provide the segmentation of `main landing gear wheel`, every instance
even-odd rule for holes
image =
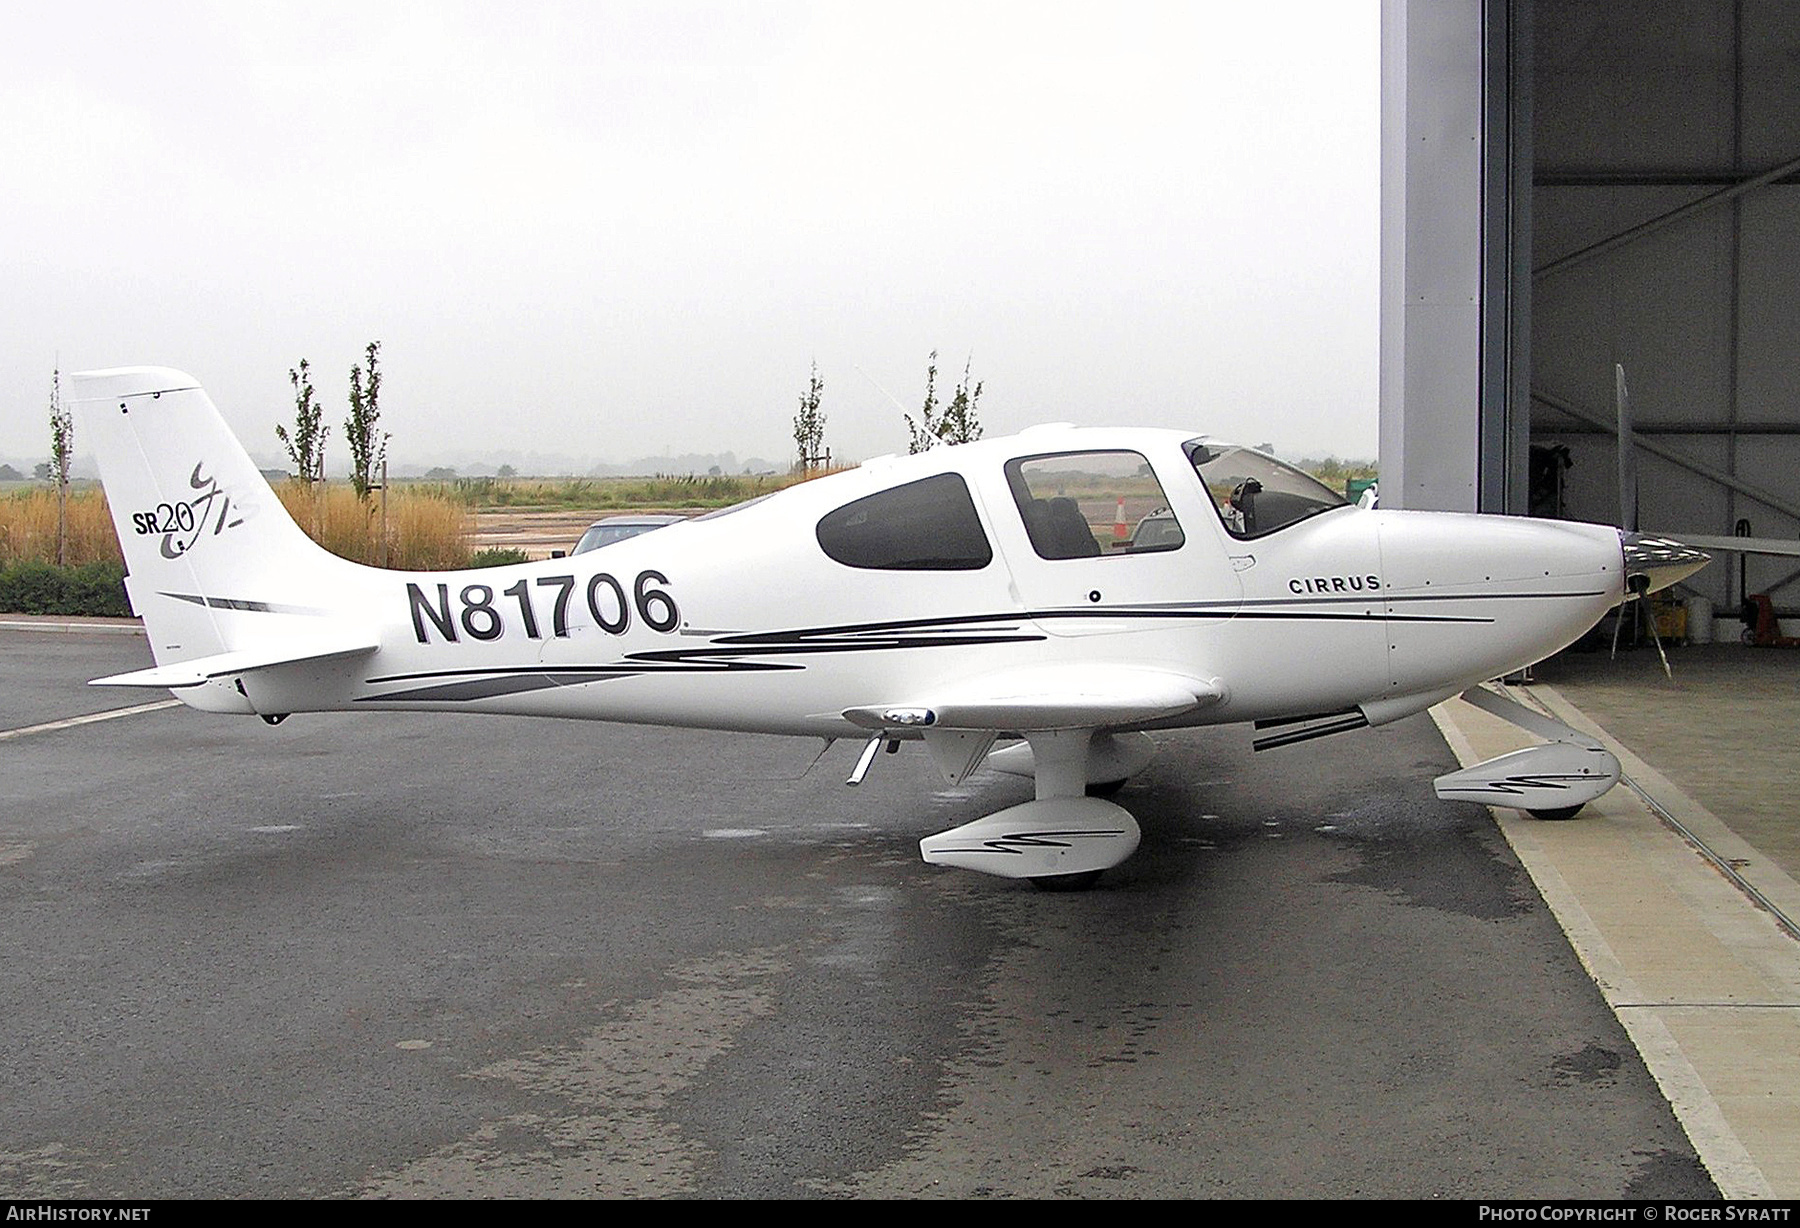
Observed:
[[[1584,804],[1554,808],[1536,809],[1531,809],[1526,812],[1533,817],[1543,821],[1565,821],[1575,818],[1584,808]]]
[[[1087,796],[1094,797],[1110,797],[1120,792],[1127,783],[1128,779],[1123,778],[1116,780],[1090,783],[1086,785],[1085,791]]]
[[[1039,876],[1028,879],[1037,890],[1049,892],[1073,892],[1091,889],[1097,882],[1102,874],[1103,870],[1091,870],[1075,873]]]

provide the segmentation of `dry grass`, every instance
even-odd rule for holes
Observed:
[[[474,526],[469,511],[459,502],[433,493],[396,489],[389,499],[387,565],[398,569],[425,570],[462,568],[468,565]],[[329,551],[356,561],[378,565],[381,558],[379,497],[363,506],[348,486],[330,486],[312,493],[297,482],[284,483],[277,493],[298,524]],[[55,489],[41,486],[0,497],[0,565],[22,562],[56,562],[57,500]],[[103,493],[97,488],[71,490],[68,506],[65,562],[72,567],[99,561],[124,562]]]
[[[51,486],[22,490],[0,499],[0,564],[30,561],[55,563],[57,558],[57,492]],[[67,509],[65,562],[72,567],[100,561],[122,563],[122,557],[104,497],[98,489],[71,490]]]
[[[465,506],[440,492],[399,487],[388,492],[386,567],[405,570],[440,570],[468,567],[474,522]],[[308,489],[305,484],[289,480],[278,488],[277,494],[296,522],[326,549],[339,556],[370,565],[383,565],[381,542],[382,512],[379,491],[364,505],[348,485],[330,485]]]

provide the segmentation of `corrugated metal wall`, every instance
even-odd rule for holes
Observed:
[[[1759,536],[1800,537],[1800,177],[1745,189],[1746,181],[1800,158],[1800,6],[1780,0],[1538,0],[1528,8],[1533,31],[1530,337],[1531,441],[1565,445],[1574,463],[1566,475],[1569,516],[1617,522],[1615,441],[1603,424],[1613,419],[1613,364],[1625,365],[1641,442],[1639,520],[1642,527],[1727,535],[1742,516]],[[1694,584],[1720,604],[1739,600],[1735,561],[1703,571]],[[1749,591],[1763,591],[1795,572],[1794,560],[1755,559],[1749,564]],[[1776,597],[1800,605],[1800,585]],[[1659,219],[1711,200],[1670,222]]]

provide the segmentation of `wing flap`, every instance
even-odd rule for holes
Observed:
[[[1040,666],[988,675],[949,685],[940,692],[908,702],[854,707],[842,711],[844,719],[868,729],[893,729],[910,727],[1017,732],[1063,729],[1127,727],[1178,715],[1223,701],[1227,692],[1222,681],[1140,668],[1085,664]]]
[[[285,665],[372,653],[380,646],[379,636],[372,631],[344,634],[315,640],[293,641],[258,649],[238,650],[91,680],[88,685],[160,689],[179,689],[201,685],[215,678]]]

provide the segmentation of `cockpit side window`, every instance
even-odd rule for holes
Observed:
[[[1006,478],[1035,552],[1047,561],[1175,550],[1186,540],[1150,464],[1140,453],[1120,450],[1057,454],[1017,458],[1005,464]]]
[[[882,491],[851,502],[828,513],[817,523],[816,537],[827,556],[849,567],[883,570],[979,570],[992,562],[992,551],[964,479],[956,473],[945,473]]]
[[[1266,454],[1237,446],[1211,444],[1197,439],[1184,446],[1227,531],[1235,538],[1250,539],[1266,536],[1318,514],[1349,505],[1343,497],[1308,474]]]

